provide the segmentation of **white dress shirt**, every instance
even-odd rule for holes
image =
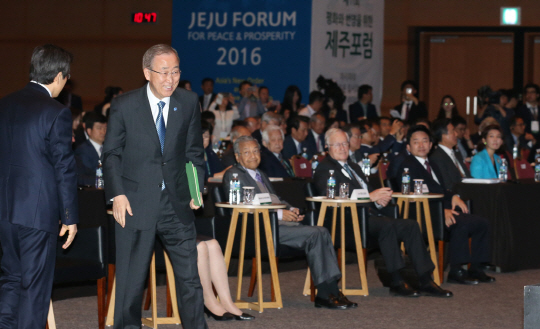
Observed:
[[[205,94],[203,97],[203,111],[207,111],[209,107],[212,96],[211,92],[210,94]]]
[[[310,117],[317,112],[309,105],[308,104],[305,108],[301,109],[298,113],[298,115],[307,116],[305,117]]]
[[[250,175],[255,181],[257,181],[256,176],[256,175],[258,171],[256,170],[248,169],[244,167],[244,168]],[[278,216],[278,220],[282,220],[283,216],[283,209],[277,209],[276,211]],[[276,202],[276,199],[279,200],[279,198],[276,198],[278,197],[271,194],[272,198],[272,202]],[[288,210],[293,210],[297,208],[292,207]],[[261,183],[264,184],[264,183],[265,182]],[[277,201],[277,202],[281,203],[278,201]],[[261,177],[262,179],[262,174]]]
[[[415,156],[416,158],[425,169],[427,170],[427,167],[425,163],[428,159],[427,158],[423,158],[421,157]],[[440,185],[440,183],[438,179],[433,170],[433,166],[432,168],[430,163],[430,165],[432,178]]]
[[[232,106],[231,110],[222,111],[218,109],[216,109],[216,105],[215,101],[210,104],[210,106],[207,110],[215,114],[215,124],[213,132],[214,136],[219,139],[223,139],[227,137],[230,133],[233,121],[239,119],[240,117],[238,110],[236,106]]]
[[[101,159],[101,156],[103,145],[101,145],[94,141],[90,138],[88,140],[90,141],[92,145],[95,149],[98,154],[98,155]]]
[[[440,147],[452,160],[456,165],[460,171],[463,177],[467,176],[466,175],[464,170],[461,165],[461,164],[455,155],[454,151],[451,149],[441,144],[439,144],[438,147]]]
[[[163,109],[163,117],[165,125],[165,127],[167,126],[168,114],[169,111],[170,97],[166,97],[160,100],[153,94],[150,88],[150,84],[148,82],[147,87],[147,92],[149,103],[151,109],[154,122],[155,123],[157,119],[159,111],[158,103],[161,101],[165,102],[165,105]]]
[[[311,131],[315,139],[315,142],[317,147],[317,151],[319,152],[323,152],[324,150],[324,146],[320,139],[320,135],[316,133],[312,128]]]

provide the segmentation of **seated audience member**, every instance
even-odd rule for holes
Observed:
[[[362,159],[357,159],[355,153],[361,146],[362,140],[362,136],[360,128],[358,122],[354,122],[344,127],[343,130],[347,135],[349,140],[349,159],[358,164]]]
[[[428,112],[425,103],[418,100],[417,96],[417,90],[416,83],[411,80],[407,80],[402,83],[401,88],[401,92],[402,102],[394,107],[394,109],[390,111],[390,115],[408,122],[416,122],[416,120],[420,118],[424,118],[428,117]]]
[[[431,134],[427,128],[417,125],[409,130],[407,149],[411,154],[402,162],[400,175],[405,167],[409,169],[411,181],[415,179],[423,179],[430,192],[444,194],[444,208],[445,224],[448,229],[450,238],[449,249],[449,256],[450,270],[446,282],[464,284],[478,284],[478,282],[494,282],[495,278],[485,275],[481,263],[490,263],[489,230],[488,221],[484,218],[470,214],[467,207],[458,195],[444,187],[444,180],[440,168],[434,163],[428,161],[428,155],[432,147]],[[463,269],[462,266],[471,263],[469,270]],[[469,238],[471,238],[471,244],[469,247]]]
[[[263,86],[259,87],[258,92],[259,99],[261,103],[264,107],[267,112],[269,111],[277,113],[280,113],[281,107],[281,105],[279,101],[273,101],[270,96],[268,87],[266,86]]]
[[[368,191],[372,202],[370,206],[370,215],[368,219],[368,239],[375,240],[378,244],[386,264],[387,269],[392,278],[390,293],[394,295],[409,297],[417,297],[421,295],[440,297],[452,297],[452,292],[442,289],[432,280],[431,276],[435,267],[431,260],[418,225],[416,221],[386,217],[384,214],[392,211],[387,207],[391,202],[392,189],[388,188],[373,190],[359,166],[349,159],[349,142],[346,134],[341,129],[332,129],[326,132],[325,137],[329,149],[328,156],[323,159],[315,171],[313,181],[319,195],[326,195],[327,181],[329,177],[329,171],[333,170],[337,187],[342,183],[348,183],[350,191],[357,189],[364,189]],[[404,242],[405,248],[419,277],[420,286],[418,290],[406,283],[400,273],[405,266],[405,262],[401,255],[400,242]]]
[[[209,177],[219,178],[223,177],[223,175],[228,168],[224,168],[217,154],[213,151],[212,146],[210,142],[212,134],[212,126],[202,119],[201,122],[202,133],[204,151],[205,169],[205,181],[207,181]]]
[[[270,125],[263,131],[262,138],[262,143],[264,147],[261,148],[261,163],[259,167],[264,172],[270,177],[281,177],[285,178],[290,177],[295,177],[293,168],[288,159],[284,158],[281,153],[282,149],[283,149],[284,135],[280,127],[275,125]]]
[[[481,142],[483,129],[484,130],[487,126],[494,125],[499,125],[499,123],[492,117],[486,117],[479,125],[477,134],[471,135],[471,141],[476,148]]]
[[[206,240],[200,240],[198,236],[197,241],[197,261],[198,271],[203,291],[203,296],[206,315],[213,317],[217,321],[223,321],[232,320],[247,321],[255,319],[255,317],[243,312],[236,306],[231,297],[228,280],[227,270],[222,252],[218,242],[214,239]],[[213,287],[218,294],[219,300],[215,296]]]
[[[78,109],[72,108],[70,108],[70,109],[72,116],[72,131],[75,133],[78,129],[82,129],[81,123],[82,121],[82,117],[83,111]]]
[[[203,92],[203,95],[199,96],[199,101],[201,108],[202,111],[206,111],[209,110],[210,106],[215,100],[217,95],[214,91],[214,80],[210,78],[204,78],[201,83],[201,87]]]
[[[241,82],[239,86],[239,90],[241,98],[238,107],[239,114],[241,119],[245,119],[249,117],[253,117],[260,116],[265,113],[265,108],[258,98],[258,93],[256,93],[256,89],[251,82],[246,80]]]
[[[492,179],[499,178],[499,169],[502,162],[501,157],[496,153],[503,143],[502,138],[503,135],[501,127],[497,125],[492,125],[485,127],[482,133],[482,141],[478,147],[478,153],[472,158],[471,167],[470,169],[472,177],[477,178]]]
[[[444,95],[441,101],[440,108],[440,109],[437,116],[437,119],[445,119],[443,118],[453,119],[457,117],[459,117],[459,113],[457,109],[455,100],[454,99],[451,95]]]
[[[392,129],[392,124],[394,119],[384,116],[382,116],[375,120],[379,125],[379,127],[380,131],[379,136],[380,141],[384,140],[385,137],[389,135]]]
[[[324,96],[321,92],[317,91],[312,91],[309,96],[309,104],[298,112],[298,115],[304,116],[309,118],[314,114],[320,112],[324,102]]]
[[[325,127],[325,131],[328,131],[329,129],[336,128],[340,128],[340,126],[339,122],[335,119],[327,119],[326,122]]]
[[[365,84],[358,87],[358,101],[350,105],[349,106],[349,117],[351,123],[362,120],[367,119],[372,120],[376,119],[378,115],[375,106],[371,104],[373,97],[372,86]]]
[[[472,151],[475,147],[471,139],[470,131],[467,127],[467,122],[462,116],[458,116],[452,119],[452,124],[456,132],[457,138],[457,142],[456,151],[458,151],[466,162],[471,162]]]
[[[355,151],[355,159],[360,163],[367,153],[373,168],[378,161],[380,154],[379,149],[373,146],[376,134],[372,127],[371,123],[367,120],[363,120],[358,123],[361,135],[361,143],[360,148]]]
[[[287,87],[285,92],[282,104],[281,112],[280,112],[283,116],[285,120],[290,120],[289,119],[298,114],[298,112],[302,107],[301,101],[302,99],[302,94],[299,88],[295,85],[291,85]]]
[[[460,152],[455,152],[454,148],[457,144],[457,134],[451,120],[444,118],[436,120],[433,124],[433,137],[438,144],[429,156],[430,163],[434,164],[440,169],[442,181],[440,182],[443,188],[447,190],[453,190],[455,185],[460,182],[464,178],[471,178],[470,172],[466,165]]]
[[[94,108],[94,112],[101,114],[108,118],[109,114],[109,110],[112,100],[117,96],[123,93],[123,91],[121,87],[109,86],[105,88],[105,97],[103,101],[95,106]]]
[[[213,113],[215,117],[215,122],[214,126],[213,135],[218,139],[223,139],[227,138],[230,133],[232,126],[233,121],[240,118],[238,111],[235,105],[230,104],[230,94],[226,93],[220,93],[217,97],[207,108],[208,111]]]
[[[90,112],[85,115],[85,129],[89,138],[75,149],[75,154],[77,165],[78,185],[88,185],[95,186],[96,170],[98,168],[102,153],[107,127],[107,120],[105,116],[94,112]]]
[[[347,114],[345,110],[343,110],[343,99],[340,99],[340,96],[332,95],[327,97],[325,106],[323,106],[321,111],[327,119],[334,119],[338,121],[340,126],[344,126],[347,122]]]
[[[507,109],[500,105],[500,101],[503,96],[500,92],[491,90],[490,86],[484,86],[479,89],[479,108],[478,112],[475,116],[475,123],[480,123],[484,119],[488,117],[493,117],[498,123],[501,127],[504,135],[510,134],[509,123],[511,119],[515,114],[513,110]]]
[[[251,135],[260,143],[258,144],[262,144],[262,131],[263,131],[270,125],[280,126],[281,120],[280,115],[273,112],[265,112],[262,117],[261,120],[260,129],[253,131]]]
[[[320,113],[316,113],[311,116],[309,122],[310,128],[307,136],[305,142],[307,146],[309,151],[313,154],[321,153],[325,151],[324,136],[324,132],[326,120],[324,116]]]
[[[178,86],[180,88],[187,89],[185,90],[192,91],[192,86],[190,81],[188,80],[180,80]]]
[[[251,132],[243,125],[238,125],[231,128],[230,139],[233,144],[239,137],[244,136],[250,136]],[[234,149],[231,147],[222,154],[221,162],[224,167],[228,167],[236,163],[236,158],[234,154]]]
[[[256,131],[259,130],[261,126],[260,125],[258,119],[255,117],[249,117],[244,119],[245,125],[246,123],[246,127],[252,134]]]
[[[318,291],[315,300],[315,307],[323,307],[333,309],[345,309],[358,306],[351,302],[339,291],[337,283],[341,277],[331,237],[326,228],[317,226],[304,226],[297,222],[303,221],[304,215],[299,215],[299,210],[293,207],[277,195],[266,174],[261,170],[256,169],[260,163],[260,148],[256,140],[252,136],[238,138],[234,144],[235,153],[238,163],[225,173],[223,187],[225,191],[229,191],[229,183],[234,174],[237,174],[241,186],[253,186],[256,193],[270,193],[274,202],[285,204],[288,208],[277,210],[279,222],[279,240],[281,244],[292,248],[305,250],[309,267],[311,271],[314,283]]]
[[[291,119],[289,126],[289,135],[285,138],[282,153],[285,158],[288,159],[292,158],[295,155],[301,155],[303,152],[304,147],[308,155],[308,159],[311,159],[313,155],[312,150],[308,149],[308,144],[307,146],[306,140],[308,133],[308,118],[302,116],[298,116]]]
[[[539,112],[540,108],[539,104],[540,94],[540,87],[536,84],[532,83],[528,83],[524,88],[524,102],[521,106],[516,109],[516,115],[520,116],[523,119],[526,126],[525,131],[534,135],[537,140],[539,139],[539,130],[533,131],[532,127],[537,129],[540,127],[533,127],[533,125],[538,126],[538,122],[540,117]]]
[[[525,132],[525,124],[523,118],[518,116],[514,116],[510,122],[510,134],[505,139],[506,149],[511,152],[513,152],[513,147],[517,146],[519,151],[526,150],[531,150],[536,143],[536,140],[531,133]]]

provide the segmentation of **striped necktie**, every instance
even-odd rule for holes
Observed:
[[[161,101],[158,104],[158,108],[159,110],[158,115],[156,121],[156,127],[160,143],[162,156],[163,155],[165,139],[166,128],[163,116],[163,109],[165,105],[165,102]],[[162,192],[165,188],[165,184],[163,179],[161,187]]]

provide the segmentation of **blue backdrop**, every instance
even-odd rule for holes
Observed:
[[[303,96],[302,102],[307,103],[309,88],[312,0],[276,0],[270,1],[256,0],[173,0],[172,45],[178,52],[180,57],[181,79],[191,80],[193,91],[202,95],[201,80],[207,76],[215,80],[214,92],[234,92],[236,97],[240,81],[248,80],[258,86],[264,85],[268,87],[273,98],[281,101],[287,85],[294,84],[301,89]]]

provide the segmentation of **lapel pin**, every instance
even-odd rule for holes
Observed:
[[[174,111],[177,111],[177,107],[174,107]]]

